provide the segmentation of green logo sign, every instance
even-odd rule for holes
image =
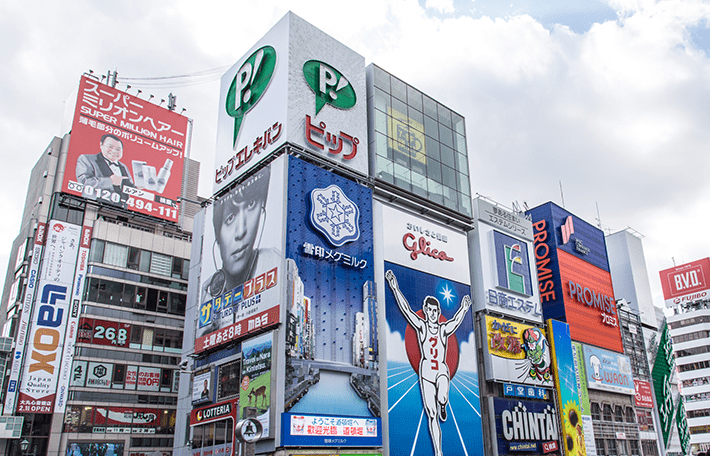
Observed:
[[[303,72],[306,82],[316,95],[316,116],[326,103],[343,110],[352,108],[356,103],[356,95],[352,86],[349,82],[339,71],[325,63],[315,60],[310,60],[305,63],[303,67]]]
[[[233,148],[236,144],[242,122],[245,114],[256,105],[266,90],[272,77],[276,63],[276,50],[270,46],[264,46],[253,53],[244,63],[237,73],[231,84],[227,95],[225,108],[228,115],[235,118],[233,141]]]

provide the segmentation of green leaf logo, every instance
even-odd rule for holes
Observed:
[[[231,84],[227,95],[225,108],[228,115],[235,118],[233,142],[233,148],[236,144],[244,115],[256,105],[266,90],[273,75],[276,63],[276,50],[271,46],[264,46],[253,53],[244,63],[237,73]]]
[[[352,108],[356,103],[356,95],[352,86],[346,78],[336,69],[323,62],[315,60],[310,60],[305,63],[303,67],[303,73],[308,86],[315,92],[316,110],[316,116],[326,103],[343,110]]]

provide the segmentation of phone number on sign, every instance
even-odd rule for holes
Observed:
[[[125,202],[126,206],[131,209],[143,211],[174,219],[177,219],[177,209],[170,204],[169,206],[159,203],[155,203],[151,201],[145,201],[142,199],[129,196]],[[79,193],[88,198],[96,197],[98,199],[113,203],[118,205],[122,204],[121,195],[117,192],[110,191],[105,189],[99,189],[73,181],[69,181],[67,186],[68,190]],[[139,193],[143,196],[155,196],[126,186],[125,193]],[[173,203],[168,199],[164,199],[168,202]]]

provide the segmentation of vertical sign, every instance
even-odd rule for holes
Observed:
[[[552,342],[553,372],[555,379],[558,409],[561,418],[562,438],[562,445],[565,456],[586,456],[585,438],[575,372],[569,325],[550,318],[547,322],[548,330]]]
[[[587,380],[584,361],[583,349],[581,343],[573,342],[572,347],[574,366],[577,383],[577,389],[580,401],[580,409],[584,432],[586,452],[587,456],[597,456],[596,443],[594,438],[593,425],[589,396],[587,385]]]
[[[70,312],[68,318],[68,325],[61,362],[55,407],[55,413],[64,413],[68,394],[68,387],[71,375],[71,369],[74,353],[74,349],[78,333],[79,316],[84,288],[84,283],[87,269],[92,233],[92,228],[88,226],[82,226],[78,259],[74,276],[73,290],[71,296]]]
[[[32,314],[34,298],[37,287],[40,261],[42,254],[42,250],[45,240],[47,227],[45,223],[39,223],[36,230],[27,283],[18,329],[9,380],[4,410],[14,413],[18,391],[18,385],[22,363],[26,349],[26,344],[29,326],[30,318]]]
[[[657,404],[664,447],[668,447],[671,429],[675,407],[672,395],[671,386],[672,371],[675,364],[675,359],[673,353],[673,346],[667,323],[665,322],[661,331],[661,336],[652,371],[652,377]]]
[[[37,303],[32,314],[28,351],[29,356],[24,364],[17,413],[36,413],[51,414],[53,410],[65,334],[68,320],[71,314],[70,309],[71,292],[79,245],[81,227],[52,219],[48,225],[46,246],[43,256],[42,272],[38,289]]]
[[[257,411],[256,417],[262,425],[262,436],[269,436],[270,426],[271,382],[271,368],[273,337],[273,332],[262,335],[242,342],[242,367],[239,400],[240,411],[236,414],[241,419],[247,418],[245,407],[254,407]]]

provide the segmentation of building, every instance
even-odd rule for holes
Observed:
[[[427,454],[478,455],[483,454],[474,325],[470,307],[471,281],[466,232],[473,226],[464,117],[375,65],[365,66],[366,59],[290,12],[247,52],[222,78],[214,189],[210,203],[195,218],[193,247],[186,319],[184,353],[193,381],[180,385],[174,454],[200,456],[253,451],[257,454],[386,454],[416,451]],[[414,358],[420,336],[410,325],[421,325],[424,306],[451,323],[423,360]],[[448,394],[448,386],[420,382],[417,372],[420,363],[445,371],[455,393]],[[435,407],[436,391],[447,387],[447,402]],[[227,221],[239,220],[240,234]],[[232,238],[248,239],[237,247]],[[425,400],[418,390],[425,384]]]
[[[188,280],[192,218],[199,206],[184,200],[195,200],[200,164],[187,158],[188,118],[127,94],[85,75],[81,80],[71,133],[52,139],[32,170],[19,234],[15,239],[3,293],[4,334],[14,338],[13,355],[7,378],[2,421],[21,416],[24,422],[19,440],[2,440],[5,455],[117,454],[130,455],[172,451]]]

